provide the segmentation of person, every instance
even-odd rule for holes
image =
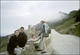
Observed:
[[[19,34],[19,47],[23,48],[27,42],[27,36],[24,32],[24,27],[21,27],[20,30],[21,32]]]
[[[40,20],[40,23],[42,27],[42,28],[39,35],[41,38],[40,45],[40,49],[43,51],[40,53],[45,53],[46,51],[46,46],[45,41],[47,36],[48,38],[50,31],[49,27],[50,28],[46,22],[42,20],[41,22]],[[48,32],[48,30],[49,30],[49,31]]]
[[[8,55],[15,55],[14,50],[15,52],[15,48],[19,47],[18,40],[19,35],[19,31],[17,29],[14,33],[14,35],[12,35],[7,46]]]

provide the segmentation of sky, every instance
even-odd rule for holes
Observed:
[[[19,29],[22,25],[26,30],[27,28],[27,26],[30,25],[34,25],[40,22],[40,20],[44,20],[47,21],[51,20],[55,21],[61,18],[56,18],[58,19],[54,18],[60,16],[57,14],[61,11],[62,12],[68,13],[73,10],[78,10],[79,8],[79,1],[1,1],[1,31],[0,35],[2,36],[7,35],[12,33],[17,29]]]

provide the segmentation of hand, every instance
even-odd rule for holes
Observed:
[[[17,47],[18,48],[19,48],[18,44]]]

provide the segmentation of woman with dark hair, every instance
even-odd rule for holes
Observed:
[[[15,49],[15,48],[19,47],[18,44],[19,31],[17,29],[14,33],[13,37],[12,35],[7,46],[7,50],[9,55],[15,55],[14,51]]]

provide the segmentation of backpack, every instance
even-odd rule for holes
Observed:
[[[49,35],[51,32],[51,28],[47,28],[49,29],[47,31]]]
[[[49,37],[49,34],[45,33],[44,32],[43,37]]]

